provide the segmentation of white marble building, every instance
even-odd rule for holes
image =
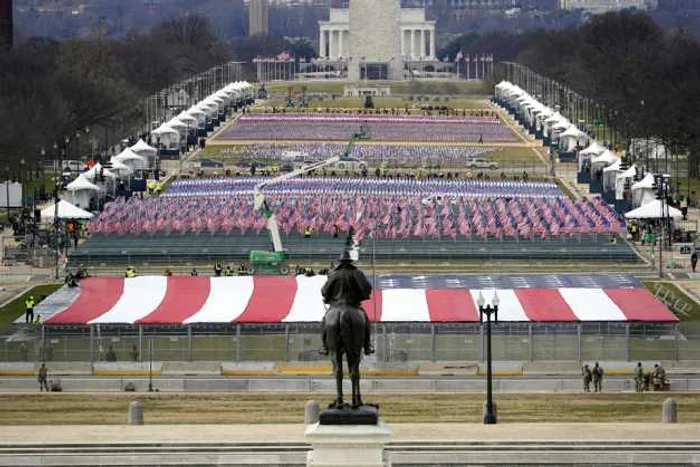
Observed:
[[[329,21],[319,21],[319,57],[331,60],[346,60],[351,61],[363,58],[368,61],[375,61],[374,52],[385,47],[380,46],[388,40],[393,43],[393,35],[398,32],[399,36],[399,50],[395,52],[394,61],[429,61],[435,59],[435,21],[427,21],[424,8],[399,8],[396,15],[397,0],[350,0],[350,9],[331,8]],[[362,43],[368,45],[362,49],[354,50],[350,39],[352,31],[357,31],[358,36],[362,36]],[[350,14],[356,10],[358,14]],[[398,18],[397,24],[394,18]]]

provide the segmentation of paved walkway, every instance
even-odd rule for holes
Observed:
[[[280,424],[262,424],[258,425],[206,425],[82,426],[0,426],[0,445],[44,442],[45,444],[74,443],[96,444],[101,443],[232,443],[255,442],[303,442],[305,426],[301,424],[286,425]],[[700,437],[700,424],[628,424],[612,423],[588,424],[558,423],[540,424],[505,423],[491,426],[480,424],[393,424],[395,442],[463,441],[506,442],[531,441],[569,441],[573,442],[601,440],[608,441],[698,441]]]

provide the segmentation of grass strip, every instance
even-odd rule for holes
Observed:
[[[25,300],[32,294],[37,301],[53,293],[60,288],[64,284],[58,283],[51,283],[34,286],[29,290],[0,308],[0,328],[7,326],[25,313]]]
[[[332,400],[332,394],[262,394],[256,393],[234,394],[138,394],[68,394],[64,393],[38,394],[0,395],[0,424],[9,425],[124,424],[130,401],[140,400],[144,407],[144,418],[148,424],[246,424],[269,423],[302,423],[304,414],[306,400],[315,399],[323,405]],[[670,395],[659,393],[634,393],[594,394],[495,394],[495,400],[498,405],[499,423],[543,422],[554,423],[577,422],[659,422],[662,403]],[[365,397],[366,402],[379,403],[383,419],[390,423],[481,423],[484,394],[372,394]],[[679,422],[700,422],[700,394],[673,394],[678,404]]]

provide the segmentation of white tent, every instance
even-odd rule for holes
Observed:
[[[196,119],[197,125],[200,128],[204,128],[206,123],[206,113],[202,110],[196,107],[192,107],[186,111],[186,114],[191,116]]]
[[[64,200],[58,202],[58,217],[62,219],[88,219],[94,217],[91,213],[79,208]],[[50,220],[54,219],[55,211],[55,204],[46,208],[41,211],[41,220]]]
[[[620,171],[621,164],[621,160],[618,160],[609,166],[603,169],[603,188],[604,192],[612,190],[615,188],[615,183],[617,176]]]
[[[122,163],[133,169],[145,168],[146,164],[145,158],[136,153],[129,148],[126,148],[120,153],[112,159]]]
[[[643,179],[639,181],[632,185],[632,190],[647,189],[652,189],[654,185],[655,181],[654,177],[652,173],[647,173]]]
[[[568,152],[574,151],[578,145],[584,143],[588,139],[588,135],[578,129],[575,125],[570,125],[567,130],[560,134],[560,147],[563,151]]]
[[[555,113],[546,119],[545,118],[545,123],[552,124],[556,123],[562,120],[567,120],[560,113],[556,112]]]
[[[126,165],[122,162],[113,157],[110,161],[112,165],[112,169],[113,171],[117,171],[120,175],[128,175],[133,171],[130,167]]]
[[[580,152],[580,154],[597,156],[601,154],[606,151],[607,148],[606,148],[597,142],[597,141],[593,141],[589,146]]]
[[[155,156],[157,152],[157,149],[151,146],[146,143],[141,139],[134,145],[130,147],[131,151],[141,156]],[[197,119],[192,119],[195,120]]]
[[[197,118],[183,111],[176,118],[182,122],[190,125],[191,126],[195,126],[197,122]]]
[[[184,133],[185,130],[189,127],[195,126],[191,123],[187,122],[187,123],[183,121],[176,117],[168,121],[167,125],[179,131],[180,133]]]
[[[657,219],[662,217],[661,212],[661,201],[656,199],[655,199],[625,214],[625,217],[629,219]],[[683,217],[681,211],[670,206],[664,206],[665,216],[663,217],[668,217],[676,219]]]
[[[159,141],[163,149],[179,149],[180,145],[180,133],[175,129],[166,124],[164,124],[151,132]]]
[[[621,159],[611,151],[607,150],[600,155],[591,159],[591,165],[595,164],[607,166],[611,165],[620,160]]]
[[[567,130],[560,135],[561,138],[570,138],[579,139],[583,137],[587,138],[587,135],[576,127],[575,125],[571,125]]]
[[[622,173],[617,176],[618,179],[631,178],[633,178],[636,174],[636,164],[633,164],[632,166],[628,168],[625,172]]]
[[[66,186],[66,190],[71,192],[71,202],[76,206],[82,208],[87,208],[90,206],[90,202],[96,192],[100,192],[100,188],[96,185],[90,182],[84,175],[81,175],[72,182]]]
[[[96,178],[101,174],[106,178],[115,179],[117,175],[108,170],[103,168],[103,167],[100,163],[96,163],[92,168],[82,174],[81,175],[91,181],[95,181]]]
[[[572,124],[567,120],[565,119],[553,124],[551,128],[554,130],[567,130]]]
[[[77,191],[84,190],[99,191],[99,187],[88,180],[84,175],[80,175],[73,181],[66,186],[66,190],[74,192]]]
[[[633,179],[636,175],[636,165],[634,164],[629,168],[620,174],[618,174],[616,178],[615,185],[616,199],[620,200],[624,199],[624,188],[627,181]]]
[[[655,179],[652,173],[648,173],[641,181],[634,183],[631,188],[633,196],[633,206],[642,206],[656,199],[656,194],[654,188]]]

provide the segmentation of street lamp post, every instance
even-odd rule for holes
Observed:
[[[63,158],[67,153],[68,146],[70,142],[70,139],[67,135],[64,139],[64,144],[62,150],[58,153],[59,157],[57,174],[54,185],[54,198],[55,202],[54,213],[54,221],[55,261],[55,279],[59,279],[59,256],[60,244],[59,233],[60,229],[59,210],[59,187],[62,183]],[[54,150],[58,150],[58,145],[54,142]]]
[[[8,224],[10,221],[10,194],[9,190],[10,178],[10,169],[9,165],[6,165],[5,168],[6,178],[5,176],[6,194],[6,206]]]
[[[37,182],[34,187],[34,193],[32,209],[35,209],[37,204],[38,191]],[[40,152],[41,158],[41,164],[45,164],[45,162],[46,150],[42,147]],[[43,175],[43,168],[42,170],[42,177]],[[37,172],[37,176],[39,174],[38,170]]]
[[[487,344],[486,348],[487,354],[487,398],[484,413],[484,424],[497,424],[496,407],[493,402],[492,385],[492,365],[491,342],[491,315],[494,315],[494,322],[497,322],[498,308],[500,302],[496,292],[494,290],[494,294],[490,304],[485,304],[485,299],[480,291],[477,302],[479,308],[480,318],[480,322],[484,323],[484,314],[486,317],[486,328]]]
[[[24,210],[25,204],[25,194],[24,190],[25,182],[25,164],[26,162],[24,158],[21,158],[20,163],[20,172],[21,194],[21,204],[22,210]]]
[[[148,342],[149,358],[149,379],[148,392],[152,392],[154,391],[153,386],[152,373],[153,351],[153,338],[150,338]]]
[[[665,207],[667,199],[668,189],[667,184],[662,174],[654,174],[655,181],[654,184],[658,194],[656,196],[660,203],[660,211],[661,216],[659,220],[659,236],[658,240],[659,256],[659,278],[663,278],[663,268],[662,255],[664,240],[664,229],[667,216]],[[669,228],[669,236],[672,234]]]

